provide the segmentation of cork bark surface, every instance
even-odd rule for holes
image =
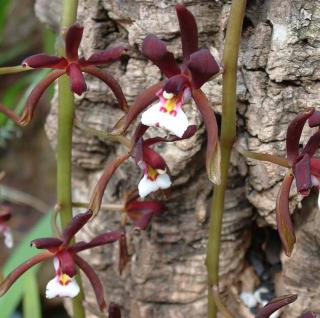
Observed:
[[[274,165],[244,159],[237,151],[242,148],[254,151],[284,154],[286,127],[295,115],[306,107],[317,106],[320,95],[320,0],[249,0],[243,30],[238,75],[238,99],[237,142],[232,158],[223,227],[220,265],[221,269],[221,287],[235,312],[245,317],[254,317],[243,309],[239,297],[239,280],[246,276],[248,265],[245,255],[250,245],[256,238],[252,233],[253,224],[263,227],[275,225],[275,202],[280,183],[286,171]],[[128,228],[127,235],[131,259],[122,276],[117,270],[118,245],[93,249],[85,255],[98,273],[104,283],[107,300],[121,304],[124,318],[159,318],[206,317],[206,275],[205,260],[211,191],[212,187],[206,176],[204,162],[206,136],[201,118],[193,104],[184,107],[191,122],[199,126],[197,134],[189,140],[158,147],[173,174],[174,182],[170,197],[165,200],[170,210],[154,220],[146,232],[133,232]],[[178,2],[173,0],[80,0],[78,18],[85,28],[81,51],[86,57],[94,51],[123,43],[128,46],[128,56],[106,68],[119,80],[130,105],[139,92],[162,79],[159,70],[143,58],[139,50],[145,36],[151,32],[164,40],[176,57],[181,58],[180,36],[174,6]],[[295,211],[295,220],[298,231],[298,242],[291,258],[281,257],[284,269],[276,280],[277,293],[297,293],[302,296],[287,310],[286,317],[294,317],[305,309],[320,311],[319,290],[319,214],[313,206],[313,198],[304,203],[293,188],[290,207]],[[73,150],[73,195],[75,201],[88,201],[90,193],[107,163],[125,151],[121,146],[93,138],[75,127]],[[200,46],[208,48],[221,61],[226,23],[231,3],[220,0],[179,0],[192,11],[198,22]],[[108,132],[122,115],[109,89],[100,81],[87,77],[88,91],[77,99],[77,115],[87,126]],[[114,175],[104,196],[104,203],[120,203],[124,191],[135,189],[141,173],[132,161],[126,161]],[[120,216],[113,212],[103,212],[79,234],[83,240],[103,231],[119,228]],[[57,29],[59,10],[58,1],[37,0],[35,8],[40,19]],[[221,111],[221,76],[203,86],[218,117]],[[47,122],[47,132],[54,146],[56,130],[56,106],[54,102]],[[89,284],[85,282],[90,317],[97,317],[92,308],[96,308],[93,293]],[[158,132],[150,129],[150,136]],[[310,131],[302,133],[306,138]]]

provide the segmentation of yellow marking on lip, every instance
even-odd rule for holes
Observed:
[[[172,98],[172,99],[167,100],[164,106],[168,112],[170,112],[175,109],[176,105],[176,98]]]
[[[59,283],[64,286],[65,286],[69,283],[71,282],[71,278],[66,274],[61,274],[63,275],[60,275],[59,279]]]
[[[153,181],[157,178],[158,174],[158,172],[149,165],[147,165],[147,174],[149,179]]]

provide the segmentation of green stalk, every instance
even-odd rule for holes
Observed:
[[[57,160],[57,199],[60,212],[61,227],[65,228],[72,218],[72,189],[71,178],[72,168],[71,164],[72,142],[72,131],[75,107],[74,100],[74,96],[70,88],[69,78],[65,75],[59,79],[58,84],[59,101],[58,122]],[[63,32],[76,21],[77,14],[78,0],[63,0],[61,24],[61,31]],[[72,300],[74,318],[85,318],[85,311],[83,305],[84,295],[80,275],[77,275],[76,279],[80,287],[80,294]],[[65,55],[65,50],[61,46],[58,50],[60,55]]]
[[[17,65],[19,66],[2,67],[0,67],[0,75],[12,74],[22,72],[28,71],[32,70],[32,68],[27,66]]]
[[[219,285],[219,259],[221,235],[222,223],[224,208],[225,193],[227,185],[228,170],[231,152],[236,136],[236,98],[237,64],[242,27],[246,5],[246,0],[232,0],[231,9],[226,34],[223,59],[224,64],[223,83],[223,90],[221,134],[220,140],[221,146],[221,183],[214,188],[209,227],[209,233],[206,262],[208,273],[208,318],[217,318],[217,307],[215,303],[211,287]]]

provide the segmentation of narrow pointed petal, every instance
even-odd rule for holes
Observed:
[[[117,47],[113,48],[110,48],[103,51],[93,53],[87,60],[82,59],[78,62],[81,66],[98,65],[103,65],[111,63],[117,61],[125,51],[125,47]]]
[[[300,194],[305,195],[303,196],[309,195],[312,185],[311,175],[310,158],[308,154],[305,154],[299,161],[294,164],[293,169],[293,173],[295,177],[297,189]]]
[[[218,128],[215,115],[213,110],[210,106],[206,96],[200,89],[192,91],[192,95],[197,106],[201,114],[205,124],[207,135],[207,142],[206,163],[207,173],[210,180],[215,184],[220,184],[220,155],[218,143]]]
[[[318,178],[320,178],[320,159],[311,158],[310,166],[311,172],[312,175]]]
[[[54,249],[60,247],[63,243],[63,241],[57,238],[49,237],[47,238],[41,238],[33,240],[30,244],[35,247],[39,249],[47,249],[49,250]]]
[[[108,317],[111,318],[121,318],[121,313],[120,308],[117,304],[113,303],[110,303],[108,310]]]
[[[159,39],[154,35],[150,34],[144,40],[142,46],[142,52],[144,56],[150,60],[156,65],[157,65],[163,74],[168,78],[177,74],[180,74],[180,69],[172,53],[168,51],[166,46],[164,42]]]
[[[59,265],[61,270],[63,274],[67,274],[70,277],[74,277],[76,274],[76,268],[74,260],[74,254],[68,251],[68,250],[64,250],[55,255],[57,257],[59,261]]]
[[[255,318],[266,318],[270,317],[272,313],[273,313],[279,309],[293,302],[297,299],[297,295],[286,295],[274,299],[271,301],[265,306],[260,310],[258,312]]]
[[[83,213],[78,214],[72,218],[71,222],[67,225],[62,234],[62,240],[65,246],[67,246],[74,236],[89,220],[92,216],[93,215],[92,211],[88,211]]]
[[[129,158],[128,154],[125,155],[120,157],[115,159],[115,160],[108,164],[107,165],[104,171],[94,189],[91,196],[89,204],[89,209],[93,212],[94,216],[98,213],[100,209],[103,196],[107,185],[110,179],[115,171],[123,162]]]
[[[120,120],[116,125],[113,130],[114,135],[115,134],[120,134],[126,131],[132,122],[136,119],[138,115],[150,105],[158,99],[157,93],[162,87],[164,82],[160,82],[150,87],[144,91],[139,95],[137,97],[134,102],[134,103],[129,109],[127,114],[122,118]]]
[[[181,35],[182,48],[184,60],[186,62],[191,54],[198,50],[198,33],[196,21],[192,13],[182,4],[178,4],[176,7],[176,11],[179,22],[180,29]]]
[[[123,233],[119,241],[119,267],[118,265],[120,276],[122,273],[129,261],[129,257],[127,245],[126,235],[127,234]]]
[[[89,280],[95,293],[95,294],[99,308],[101,312],[105,311],[107,307],[104,297],[104,292],[102,284],[99,278],[92,267],[83,259],[77,255],[76,254],[74,258],[76,263],[79,267],[85,274]]]
[[[301,154],[303,156],[304,154],[308,154],[310,158],[315,154],[319,147],[320,143],[320,130],[319,130],[310,137]]]
[[[77,253],[84,250],[89,249],[100,246],[115,242],[116,241],[120,239],[124,232],[120,231],[114,231],[110,232],[107,232],[100,235],[99,235],[87,243],[85,242],[80,242],[73,245],[68,249],[74,253]]]
[[[7,206],[3,205],[0,205],[0,224],[3,223],[8,222],[11,218],[12,217],[11,208]]]
[[[181,138],[174,135],[170,135],[165,137],[155,137],[147,139],[143,142],[145,146],[149,147],[149,146],[162,142],[173,142],[182,140],[187,139],[193,136],[197,130],[197,126],[195,125],[190,125],[182,136]]]
[[[290,190],[293,180],[293,175],[289,173],[285,177],[282,184],[277,198],[276,207],[276,215],[277,227],[280,238],[284,249],[287,256],[290,256],[291,254],[296,240],[294,230],[291,219],[289,209],[289,196]]]
[[[74,63],[70,63],[67,69],[67,73],[70,79],[70,86],[72,91],[76,94],[80,96],[81,94],[87,90],[87,88],[85,80],[81,70],[78,64]]]
[[[316,313],[312,312],[308,311],[310,312],[307,312],[305,313],[298,317],[301,318],[315,318],[317,317]]]
[[[26,66],[33,68],[47,68],[62,69],[66,68],[68,64],[67,60],[63,57],[54,56],[41,53],[39,54],[33,55],[25,59],[22,63],[23,66],[28,67]]]
[[[10,119],[16,123],[16,124],[21,125],[20,122],[20,118],[17,114],[16,115],[14,111],[2,104],[0,104],[0,113],[4,114],[5,115]]]
[[[276,164],[284,167],[289,168],[291,167],[288,161],[285,157],[281,157],[276,155],[272,155],[264,153],[259,153],[248,151],[240,151],[241,154],[245,157],[256,160],[260,161],[264,161]]]
[[[303,113],[299,113],[289,125],[287,130],[286,139],[286,143],[287,157],[290,164],[293,164],[299,154],[299,143],[302,131],[305,124],[308,119],[313,113],[315,109],[313,108],[307,108]]]
[[[105,71],[103,71],[94,66],[87,66],[89,67],[85,67],[81,68],[83,72],[84,72],[98,78],[104,82],[112,91],[116,98],[120,107],[123,111],[127,112],[128,108],[127,102],[120,85],[119,84],[110,74]]]
[[[141,123],[140,122],[134,133],[132,138],[133,144],[135,144],[140,140],[142,140],[141,136],[142,138],[144,134],[144,133],[148,130],[149,126],[144,125]]]
[[[315,110],[311,116],[309,117],[308,122],[309,127],[315,127],[320,126],[320,111],[316,110]]]
[[[195,88],[199,88],[205,83],[210,80],[210,78],[219,73],[221,69],[219,65],[208,49],[201,49],[191,55],[187,65],[192,75],[192,83]]]
[[[23,113],[19,119],[18,123],[23,126],[27,125],[32,120],[35,109],[41,97],[44,92],[50,85],[52,83],[58,78],[64,74],[66,72],[63,70],[55,70],[47,75],[45,78],[40,81],[32,91],[29,96],[26,102]]]
[[[55,255],[49,252],[44,252],[33,257],[28,260],[20,265],[7,276],[0,284],[0,297],[4,295],[21,275],[33,266],[41,262],[45,261],[45,260],[54,256]]]
[[[74,23],[67,31],[65,37],[65,45],[66,55],[69,61],[77,61],[78,59],[78,51],[82,37],[84,28],[78,23]]]

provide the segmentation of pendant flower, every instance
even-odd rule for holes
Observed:
[[[46,55],[42,53],[31,56],[25,59],[22,64],[26,67],[30,67],[34,69],[43,68],[49,68],[54,70],[38,83],[29,96],[26,102],[24,110],[20,118],[11,110],[0,104],[0,111],[4,113],[18,124],[23,126],[28,124],[31,120],[36,106],[40,98],[49,85],[64,74],[68,75],[70,82],[70,88],[76,95],[81,95],[87,88],[83,73],[89,74],[102,80],[113,92],[122,110],[127,111],[127,103],[121,88],[117,81],[108,73],[96,67],[98,65],[103,65],[111,63],[119,59],[125,50],[124,47],[118,47],[107,49],[103,51],[94,53],[87,59],[83,57],[79,58],[78,51],[83,33],[83,28],[79,23],[75,23],[66,31],[65,38],[65,47],[66,57]]]
[[[167,137],[156,137],[143,140],[142,136],[149,127],[141,124],[137,128],[132,141],[132,146],[128,153],[116,159],[107,166],[94,189],[89,204],[89,209],[96,214],[100,209],[102,198],[108,183],[113,174],[120,165],[130,157],[134,159],[136,163],[143,171],[143,176],[138,185],[139,194],[142,198],[155,191],[169,188],[171,185],[170,173],[166,163],[162,156],[152,149],[151,146],[161,142],[170,142],[177,141],[189,138],[194,135],[197,129],[195,125],[190,125],[181,138],[171,135]]]
[[[286,150],[287,154],[286,158],[268,154],[255,153],[246,151],[242,152],[244,156],[258,160],[271,162],[285,167],[289,170],[284,179],[279,192],[276,205],[276,218],[278,230],[286,255],[290,256],[296,240],[289,210],[289,194],[293,180],[295,179],[297,189],[300,194],[304,196],[308,196],[312,187],[320,188],[320,159],[314,158],[315,153],[319,147],[320,143],[320,129],[312,135],[301,151],[299,148],[299,143],[303,128],[309,118],[309,126],[315,126],[314,122],[315,108],[310,108],[302,113],[298,114],[288,127],[286,137]]]
[[[147,89],[137,97],[133,105],[128,112],[118,123],[115,127],[114,132],[119,133],[125,132],[134,119],[150,105],[152,106],[142,114],[141,121],[143,125],[161,127],[166,129],[180,138],[188,128],[188,119],[182,109],[183,105],[193,98],[201,114],[205,124],[207,132],[207,170],[210,180],[215,183],[219,183],[218,166],[219,166],[218,135],[218,129],[216,119],[213,110],[210,106],[205,94],[200,89],[202,85],[221,72],[221,68],[211,54],[208,49],[198,49],[198,38],[197,25],[194,16],[184,6],[179,4],[176,9],[180,27],[183,56],[183,62],[181,66],[178,65],[172,53],[167,50],[165,43],[153,35],[148,35],[145,39],[142,46],[142,51],[143,55],[153,62],[167,78],[167,79]]]
[[[92,216],[92,212],[89,211],[75,216],[63,232],[61,238],[57,238],[53,237],[36,239],[31,242],[31,245],[39,249],[46,249],[47,251],[33,257],[15,269],[5,280],[0,283],[0,296],[6,293],[15,281],[26,271],[33,266],[49,258],[53,258],[55,273],[55,277],[48,282],[46,289],[46,297],[50,299],[57,296],[62,297],[74,297],[78,295],[79,291],[79,287],[75,279],[76,271],[76,265],[83,271],[88,278],[94,290],[100,310],[103,311],[107,308],[104,297],[103,286],[93,268],[82,258],[77,254],[81,251],[110,243],[119,240],[123,234],[121,231],[108,232],[100,235],[88,242],[81,241],[73,244],[71,242],[75,235],[88,221]]]
[[[12,216],[10,208],[6,206],[2,205],[0,207],[0,236],[1,234],[4,238],[4,243],[8,249],[13,247],[13,237],[10,229],[7,223],[8,223]]]

